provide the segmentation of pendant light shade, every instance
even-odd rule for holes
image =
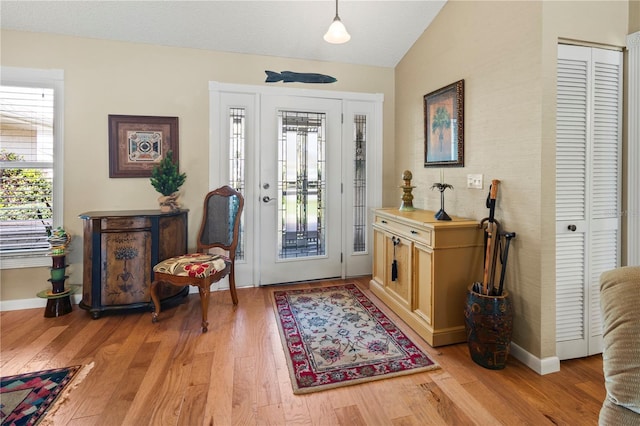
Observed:
[[[338,0],[336,0],[336,14],[334,19],[332,23],[327,31],[324,36],[324,40],[330,43],[335,44],[340,44],[345,43],[350,40],[351,37],[343,23],[342,23],[338,14]]]

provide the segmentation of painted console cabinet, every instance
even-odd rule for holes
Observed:
[[[104,311],[121,311],[135,309],[153,310],[153,306],[150,295],[150,286],[153,279],[153,266],[160,261],[187,252],[188,218],[188,209],[169,213],[162,213],[158,210],[133,210],[131,211],[97,211],[84,213],[79,216],[83,221],[84,246],[83,251],[83,296],[79,306],[89,311],[94,319],[99,318]],[[178,300],[188,294],[189,288],[160,283],[160,298],[163,304]]]
[[[373,234],[374,260],[370,290],[396,313],[415,331],[432,346],[447,345],[466,341],[464,322],[464,303],[468,287],[474,282],[482,280],[483,233],[477,221],[455,217],[450,221],[439,221],[434,218],[435,212],[426,210],[400,211],[396,208],[374,209]]]

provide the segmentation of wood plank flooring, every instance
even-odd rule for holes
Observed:
[[[307,288],[353,281],[420,346],[440,364],[441,369],[299,396],[293,394],[272,306],[272,291],[293,286],[239,289],[239,305],[234,310],[228,291],[212,293],[209,312],[209,331],[203,335],[200,330],[200,304],[198,294],[189,295],[182,304],[162,312],[159,323],[152,324],[150,312],[110,315],[93,320],[88,313],[75,306],[72,313],[58,318],[43,318],[44,308],[0,313],[0,372],[2,376],[69,365],[94,363],[93,369],[52,418],[54,425],[350,425],[595,425],[605,394],[601,355],[561,362],[561,372],[540,376],[511,357],[505,370],[493,371],[482,368],[471,361],[465,344],[431,348],[367,290],[369,277],[298,284]]]

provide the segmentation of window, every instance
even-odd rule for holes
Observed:
[[[234,107],[229,109],[229,127],[230,131],[229,140],[229,150],[230,154],[229,165],[229,185],[244,195],[246,186],[245,177],[245,109]],[[238,245],[236,251],[236,260],[241,261],[245,259],[245,247],[246,245],[244,228],[244,210],[241,216],[241,220]]]
[[[367,229],[367,176],[366,150],[367,136],[366,132],[367,126],[367,116],[363,114],[355,114],[353,118],[353,130],[354,134],[353,141],[354,145],[353,162],[354,169],[352,206],[353,210],[353,253],[364,253],[367,249],[366,241]]]
[[[1,180],[0,203],[0,260],[2,269],[50,265],[47,230],[61,226],[63,221],[62,194],[62,154],[63,72],[59,70],[42,70],[7,67],[2,67],[0,89],[0,172]]]

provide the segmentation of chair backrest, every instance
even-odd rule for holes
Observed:
[[[199,252],[206,251],[211,248],[218,247],[229,252],[229,257],[234,260],[236,248],[238,244],[240,228],[240,219],[244,204],[244,199],[241,193],[230,187],[225,185],[208,193],[204,201],[203,216],[197,243],[197,248]]]

